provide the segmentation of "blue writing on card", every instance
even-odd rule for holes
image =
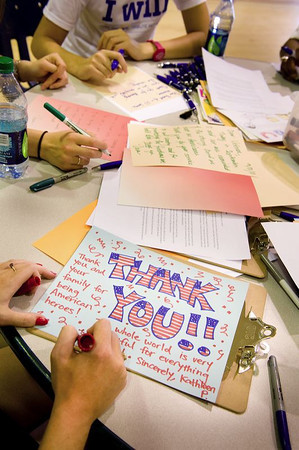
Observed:
[[[212,402],[216,400],[226,363],[247,292],[249,284],[208,273],[135,245],[93,226],[69,261],[34,308],[35,312],[42,313],[50,319],[48,324],[40,329],[57,337],[61,328],[66,324],[75,326],[79,333],[84,332],[99,318],[109,318],[113,330],[118,334],[121,347],[127,358],[125,363],[127,368],[179,390],[192,395]]]

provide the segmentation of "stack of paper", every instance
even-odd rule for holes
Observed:
[[[250,70],[234,65],[203,50],[203,55],[209,91],[213,106],[221,113],[230,119],[243,133],[248,140],[257,140],[272,143],[282,141],[283,134],[287,124],[288,116],[292,109],[293,103],[289,96],[282,96],[281,94],[270,91],[261,72],[254,70]]]

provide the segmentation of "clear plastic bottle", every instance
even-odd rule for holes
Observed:
[[[212,14],[210,18],[210,25],[207,40],[205,45],[205,49],[211,53],[217,56],[223,56],[231,29],[234,21],[235,16],[233,0],[221,0],[215,10]]]
[[[22,177],[25,173],[29,163],[28,155],[27,118],[27,100],[19,84],[14,75],[14,64],[12,59],[7,57],[0,57],[0,178],[11,178],[16,179]]]

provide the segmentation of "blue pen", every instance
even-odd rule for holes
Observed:
[[[114,59],[111,64],[111,69],[112,71],[116,69],[117,69],[117,68],[119,64],[118,60],[116,59]],[[121,48],[118,52],[123,55],[124,55],[124,50],[122,49]]]
[[[99,171],[111,169],[118,168],[121,166],[122,162],[122,160],[117,160],[119,161],[114,161],[102,164],[99,165],[92,168],[91,170],[94,170]]]
[[[296,219],[299,219],[299,216],[297,215],[296,215],[286,212],[283,211],[279,213],[279,216],[284,219],[288,221],[292,222]]]
[[[280,379],[277,362],[275,356],[271,355],[268,360],[269,375],[270,377],[271,392],[273,403],[273,411],[275,415],[275,422],[277,429],[281,445],[283,450],[291,450],[291,445],[289,435],[286,413],[284,405],[283,397]]]
[[[196,114],[197,114],[197,110],[196,106],[190,97],[187,92],[183,92],[183,95],[188,104],[189,107],[191,111],[192,111]]]
[[[164,83],[165,84],[169,85],[167,86],[172,86],[177,89],[181,91],[185,90],[185,88],[181,85],[175,82],[174,80],[170,79],[167,78],[160,75],[156,75],[157,79]]]

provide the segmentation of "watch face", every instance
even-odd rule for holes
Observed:
[[[165,54],[165,50],[163,49],[157,49],[154,54],[153,56],[153,60],[156,61],[161,61],[163,59]]]

